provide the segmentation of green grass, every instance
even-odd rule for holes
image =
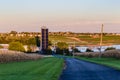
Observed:
[[[99,64],[105,65],[116,69],[120,70],[120,60],[118,60],[114,58],[99,58],[101,59],[97,58],[92,58],[80,57],[76,57],[82,60],[88,61]]]
[[[0,80],[58,80],[59,76],[61,73],[63,65],[63,59],[53,58],[46,58],[39,60],[35,61],[21,62],[10,63],[4,64],[0,64]]]

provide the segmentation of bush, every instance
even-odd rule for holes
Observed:
[[[24,45],[19,42],[11,42],[9,45],[9,50],[18,51],[24,52],[25,50],[23,46]]]
[[[74,52],[81,52],[76,48],[74,48]]]
[[[112,47],[108,47],[105,51],[111,50],[115,50],[116,49]]]
[[[102,53],[102,57],[111,58],[113,58],[120,59],[120,50],[107,50],[109,51],[102,52]],[[99,57],[99,53],[100,55],[101,53],[97,52],[87,52],[83,53],[75,53],[76,56],[87,57],[88,58]]]
[[[109,51],[105,51],[102,55],[104,57],[109,57],[113,58],[120,59],[120,50],[107,50]]]
[[[63,49],[57,48],[56,50],[56,54],[60,54],[63,55],[63,52],[67,54],[65,55],[69,55],[69,53],[68,49]]]
[[[49,47],[48,49],[44,51],[47,52],[44,54],[48,55],[51,55],[52,53],[51,49]]]
[[[99,55],[99,53],[91,52],[86,52],[84,53],[75,53],[76,56],[86,57],[89,58],[98,57]]]
[[[93,52],[91,49],[87,48],[86,52]]]

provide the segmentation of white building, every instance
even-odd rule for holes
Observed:
[[[112,47],[116,49],[120,49],[120,45],[112,45]]]
[[[86,52],[88,47],[75,47],[81,52]]]

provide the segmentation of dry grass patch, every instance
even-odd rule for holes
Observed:
[[[28,54],[19,52],[9,51],[0,51],[0,63],[14,62],[19,61],[33,60],[36,60],[41,58],[44,57],[38,54]]]
[[[110,58],[108,57],[113,58],[120,59],[120,50],[109,50],[101,53],[103,54],[100,56],[105,57],[107,57]],[[87,52],[83,53],[75,53],[76,56],[87,57],[91,58],[90,57],[92,58],[93,57],[98,57],[100,53],[98,52]]]

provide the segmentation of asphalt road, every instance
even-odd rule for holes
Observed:
[[[100,65],[84,61],[76,59],[68,58],[66,60],[66,67],[63,71],[61,75],[59,80],[120,80],[120,71],[115,70],[115,69]]]

